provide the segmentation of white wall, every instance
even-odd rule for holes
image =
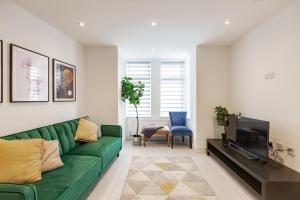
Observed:
[[[228,107],[228,82],[229,60],[229,47],[224,46],[210,46],[212,47],[204,46],[198,46],[197,49],[197,106],[197,147],[200,149],[206,149],[206,138],[219,138],[223,130],[219,128],[216,124],[215,116],[214,111],[215,106],[221,105]]]
[[[271,131],[270,129],[271,138],[278,140],[287,145],[295,147],[296,153],[296,157],[291,157],[284,154],[286,163],[293,168],[300,171],[300,134],[299,128],[300,116],[299,118],[300,109],[299,105],[300,101],[300,79],[298,75],[300,74],[300,61],[299,57],[300,47],[300,1],[295,2],[244,37],[232,46],[231,55],[230,80],[230,100],[234,112],[240,111],[243,115],[266,120],[271,121]],[[275,78],[270,80],[265,80],[265,74],[274,72]]]
[[[121,99],[121,81],[124,75],[124,69],[123,64],[124,66],[124,61],[121,57],[119,53],[120,52],[120,48],[118,48],[118,123],[121,127],[122,125],[123,133],[123,142],[126,138],[126,120],[124,116],[125,110],[124,104],[123,103]]]
[[[0,136],[14,133],[19,131],[26,130],[79,117],[84,115],[84,97],[83,93],[84,89],[84,69],[83,48],[76,42],[31,14],[7,0],[0,0],[0,37],[4,42],[4,75],[4,103],[0,104]],[[64,103],[58,102],[51,102],[52,96],[52,59],[50,65],[50,86],[49,91],[50,103],[9,103],[9,43],[13,43],[49,56],[50,58],[54,58],[76,65],[77,69],[77,101]]]
[[[197,140],[198,142],[198,134],[199,134],[198,130],[197,109],[197,89],[196,85],[197,81],[197,74],[196,53],[197,49],[196,50],[196,47],[190,49],[189,54],[189,64],[190,66],[188,72],[187,80],[189,80],[187,89],[189,90],[187,93],[188,97],[187,104],[187,110],[189,110],[189,118],[187,121],[187,125],[193,132],[193,148],[198,150],[199,146]]]
[[[118,114],[119,98],[119,89],[118,58],[118,47],[109,47],[101,46],[99,47],[87,47],[85,50],[85,78],[86,82],[85,87],[86,87],[85,94],[85,109],[89,116],[98,122],[102,124],[118,124],[119,120]]]

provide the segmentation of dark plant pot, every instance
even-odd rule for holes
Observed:
[[[142,136],[140,135],[133,135],[133,139],[132,144],[134,146],[141,146]]]
[[[217,123],[219,126],[223,126],[223,121],[219,119],[217,119]]]
[[[228,144],[226,137],[226,134],[224,133],[221,134],[222,138],[222,142],[223,146],[227,146]]]

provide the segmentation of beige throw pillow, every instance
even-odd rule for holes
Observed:
[[[98,125],[94,123],[82,118],[83,119],[80,119],[78,127],[76,132],[75,139],[76,141],[89,142],[93,141],[97,141],[97,139]]]
[[[42,163],[42,172],[50,171],[58,168],[63,166],[64,165],[62,161],[61,160],[59,153],[59,145],[58,140],[47,141],[45,140],[43,144],[43,148]]]

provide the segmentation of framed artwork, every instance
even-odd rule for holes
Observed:
[[[67,63],[54,59],[53,60],[53,101],[57,102],[76,101],[76,66]]]
[[[49,102],[49,57],[22,47],[12,44],[10,46],[10,102]]]
[[[0,40],[0,103],[4,102],[3,101],[3,42],[4,41]]]

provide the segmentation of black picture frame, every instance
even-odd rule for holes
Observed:
[[[53,102],[76,102],[76,98],[77,94],[76,87],[77,82],[76,75],[77,75],[76,70],[76,66],[63,61],[57,59],[53,59],[53,63],[52,61],[53,67],[52,65],[53,69],[52,68],[53,72]],[[73,98],[66,98],[58,97],[57,94],[57,74],[56,64],[64,65],[62,66],[66,68],[70,68],[73,70],[72,77],[73,79],[72,84],[73,88],[72,86],[73,92],[72,90]]]
[[[50,71],[49,73],[50,59],[49,57],[45,55],[29,49],[13,44],[10,44],[10,102],[15,103],[26,103],[33,102],[31,103],[38,102],[49,102],[49,85],[50,87],[49,81]],[[14,49],[17,48],[28,52],[33,54],[33,55],[35,54],[44,58],[45,59],[47,59],[47,85],[46,83],[47,89],[47,98],[46,96],[45,100],[16,100],[16,97],[14,97],[14,63]]]
[[[0,77],[1,80],[0,81],[1,86],[0,87],[0,92],[1,96],[0,99],[0,103],[3,103],[3,42],[4,41],[0,40],[0,52],[1,50],[0,55],[0,74],[1,72]]]

